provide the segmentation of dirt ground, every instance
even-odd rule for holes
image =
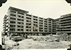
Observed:
[[[47,36],[39,36],[39,37],[38,36],[33,36],[33,38],[35,37],[36,39],[38,39],[38,40],[34,40],[32,38],[29,38],[29,39],[24,39],[24,40],[17,42],[17,43],[19,43],[19,46],[13,46],[14,44],[16,44],[16,42],[13,41],[12,40],[8,40],[4,42],[6,43],[6,46],[8,46],[8,47],[12,47],[13,49],[64,49],[64,48],[67,48],[70,47],[68,45],[71,44],[71,41],[60,41],[60,42],[56,42],[54,41],[52,42],[51,39],[53,39],[53,37],[51,37],[51,39],[50,38],[48,38],[49,36],[47,37]],[[45,38],[46,40],[44,40]],[[40,39],[42,39],[40,40]],[[54,39],[55,39],[55,38]],[[51,42],[50,41],[51,41]]]

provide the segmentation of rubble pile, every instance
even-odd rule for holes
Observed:
[[[61,37],[57,35],[50,36],[50,35],[47,36],[28,36],[28,38],[26,39],[21,40],[23,41],[16,42],[10,39],[8,39],[5,41],[6,49],[52,49],[57,48],[55,49],[60,48],[67,48],[70,43],[71,45],[71,42],[67,41],[61,41],[59,38]]]
[[[35,40],[33,41],[46,41],[53,42],[54,41],[59,42],[59,38],[56,36],[52,36],[48,35],[50,36],[38,36],[40,37],[34,36],[28,38]]]

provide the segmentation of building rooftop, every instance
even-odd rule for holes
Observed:
[[[62,18],[66,17],[71,16],[71,14],[64,14],[66,15],[62,15],[61,18]]]
[[[13,7],[9,7],[9,9],[15,10],[23,12],[28,13],[28,11],[20,9]]]
[[[53,20],[55,19],[49,18],[46,19]]]

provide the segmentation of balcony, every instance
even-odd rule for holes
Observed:
[[[38,19],[33,19],[33,21],[38,21]]]
[[[22,18],[23,20],[24,16],[20,15],[18,15],[18,18]]]
[[[10,14],[10,16],[12,16],[16,17],[16,14]]]
[[[11,13],[16,13],[16,11],[14,10],[10,10]]]
[[[37,19],[39,17],[36,16],[34,16],[32,17]]]
[[[16,20],[16,18],[10,17],[10,20]]]
[[[24,13],[19,11],[18,14],[20,15],[24,15]]]

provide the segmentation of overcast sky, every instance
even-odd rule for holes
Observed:
[[[29,13],[40,17],[49,18],[49,17],[55,19],[60,17],[61,15],[71,13],[71,6],[64,0],[8,0],[5,4],[4,3],[2,7],[0,7],[0,18],[1,16],[0,21],[0,32],[2,32],[3,22],[3,18],[6,13],[7,13],[8,9],[10,6],[18,8],[29,11]]]

